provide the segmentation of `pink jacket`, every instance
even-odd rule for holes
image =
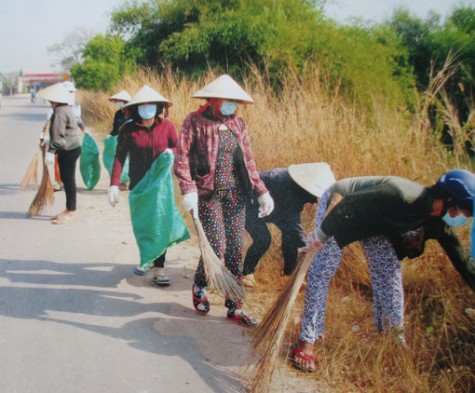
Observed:
[[[259,196],[269,191],[260,178],[257,170],[245,124],[239,116],[230,116],[222,123],[216,119],[211,118],[202,113],[194,112],[186,117],[179,135],[174,166],[174,172],[179,181],[180,188],[183,195],[192,192],[198,192],[198,196],[212,196],[214,189],[214,182],[219,140],[219,132],[218,127],[222,124],[226,125],[235,135],[242,153],[242,163],[241,167],[242,179],[248,188]]]

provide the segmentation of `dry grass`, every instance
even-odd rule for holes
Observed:
[[[393,338],[374,333],[372,314],[372,292],[366,263],[358,246],[354,244],[345,250],[345,258],[330,287],[325,341],[315,347],[318,363],[317,373],[311,375],[299,374],[299,378],[325,382],[337,392],[470,392],[475,390],[475,322],[464,314],[465,307],[475,307],[475,295],[462,280],[438,245],[429,242],[426,253],[419,259],[403,261],[403,277],[406,299],[406,333],[409,349],[403,350],[395,344]],[[285,82],[283,91],[278,95],[271,92],[259,76],[246,81],[245,87],[257,104],[240,108],[240,113],[247,123],[258,167],[262,170],[298,163],[324,161],[329,162],[337,178],[366,175],[400,175],[429,185],[448,169],[468,165],[447,151],[434,137],[423,110],[416,117],[398,109],[387,107],[382,100],[374,99],[374,109],[371,113],[347,104],[338,94],[326,92],[316,78],[303,84],[292,80]],[[181,79],[170,73],[159,75],[144,71],[133,78],[125,79],[111,94],[124,88],[133,94],[144,84],[149,84],[174,103],[169,116],[179,129],[186,115],[200,105],[201,101],[190,98],[192,94],[217,75],[195,82]],[[259,285],[248,293],[247,307],[258,317],[263,316],[288,281],[281,274],[283,263],[279,248],[280,234],[272,228],[274,239],[272,247],[259,265],[256,275]],[[114,108],[107,100],[107,94],[83,92],[78,96],[81,100],[86,124],[105,136],[111,125]],[[297,340],[304,290],[300,290],[284,341],[287,345]],[[314,208],[308,207],[303,214],[304,229],[312,228]],[[464,245],[469,248],[468,228],[459,231]],[[281,358],[281,367],[290,373],[294,373]],[[444,111],[443,98],[438,109]]]

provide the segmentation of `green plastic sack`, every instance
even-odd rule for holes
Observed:
[[[157,258],[173,245],[191,238],[175,202],[171,167],[174,159],[174,154],[160,154],[145,175],[129,194],[130,211],[133,229],[140,253],[140,264],[142,268],[147,268]]]
[[[101,167],[99,157],[99,150],[97,144],[94,139],[90,134],[86,133],[83,138],[82,146],[82,150],[80,158],[80,172],[84,183],[89,191],[94,188],[98,182],[100,178],[101,171]]]
[[[117,144],[118,135],[113,136],[108,136],[104,141],[104,146],[102,158],[104,166],[108,172],[111,177]],[[129,161],[128,157],[125,161],[120,180],[121,183],[126,184],[130,181],[128,176],[129,166]]]

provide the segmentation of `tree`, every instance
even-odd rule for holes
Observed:
[[[109,90],[120,80],[121,76],[134,70],[135,66],[133,55],[128,55],[126,50],[124,41],[117,35],[106,35],[98,34],[88,42],[82,54],[84,59],[82,63],[73,65],[71,71],[73,77],[78,87],[89,89],[98,89]]]
[[[48,54],[53,57],[53,66],[59,66],[60,69],[65,72],[69,72],[72,66],[81,63],[84,49],[94,35],[92,31],[83,28],[79,28],[67,34],[61,42],[52,45],[47,48]]]
[[[413,68],[419,90],[424,91],[428,89],[431,78],[445,68],[447,59],[452,59],[450,78],[444,83],[444,93],[448,102],[456,108],[459,123],[464,124],[468,120],[473,109],[475,81],[475,7],[461,7],[454,10],[442,25],[439,15],[432,13],[424,20],[411,16],[408,11],[401,9],[396,12],[388,23],[389,27],[394,30],[409,53],[409,61]]]
[[[13,95],[18,93],[18,84],[19,78],[22,72],[18,72],[12,72],[4,73],[0,75],[2,87],[2,89],[4,91],[0,92],[1,93],[5,93],[9,95]]]
[[[112,14],[112,30],[123,37],[128,47],[137,50],[137,64],[153,69],[170,67],[193,77],[205,74],[210,69],[220,72],[226,72],[238,77],[251,73],[257,68],[278,89],[290,73],[300,78],[314,77],[316,68],[323,70],[323,77],[329,86],[340,86],[351,97],[368,104],[375,95],[393,93],[396,105],[402,104],[402,93],[396,73],[392,71],[395,55],[391,53],[394,47],[382,44],[369,32],[357,26],[341,28],[332,21],[325,18],[320,8],[325,2],[305,0],[240,0],[236,1],[214,0],[178,0],[162,1],[156,0],[126,5]]]

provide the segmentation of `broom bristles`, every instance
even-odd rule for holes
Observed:
[[[49,205],[54,203],[54,190],[52,186],[47,166],[45,165],[43,159],[43,171],[41,183],[37,192],[31,204],[27,213],[27,217],[31,217],[39,214],[45,206]],[[44,155],[44,149],[43,151],[43,157]]]
[[[38,157],[41,151],[41,147],[39,147],[35,152],[34,156],[33,157],[21,182],[20,186],[23,191],[30,183],[34,182],[34,185],[37,186],[38,161]]]
[[[271,385],[272,378],[281,349],[282,343],[293,308],[295,302],[308,270],[314,258],[315,252],[308,252],[298,265],[295,271],[287,283],[280,295],[267,312],[259,326],[258,331],[253,340],[253,349],[247,363],[249,368],[254,358],[259,357],[250,375],[249,381],[250,391],[255,393],[268,392]]]
[[[203,228],[199,219],[193,217],[193,219],[197,233],[201,255],[203,260],[204,268],[207,280],[210,287],[215,289],[227,298],[237,303],[241,303],[245,297],[244,289],[224,264],[217,256],[209,243]]]

